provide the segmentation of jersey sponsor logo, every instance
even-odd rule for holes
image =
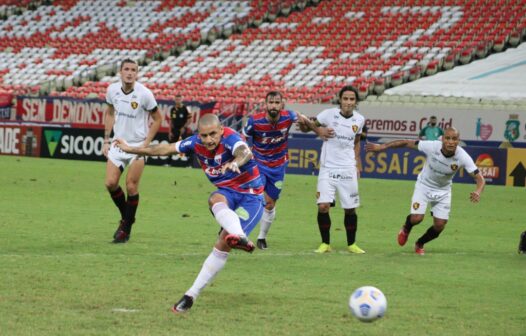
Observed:
[[[336,134],[335,138],[339,140],[343,140],[351,142],[354,141],[355,137],[350,137],[343,135]]]
[[[352,125],[352,129],[354,133],[357,133],[358,129],[358,126],[356,125]]]
[[[250,215],[248,211],[244,208],[242,207],[240,207],[236,209],[235,212],[241,220],[247,221],[250,217]]]
[[[138,105],[138,103],[133,101],[131,102],[131,106],[133,109],[137,109]]]
[[[413,209],[415,210],[419,209],[420,205],[418,202],[414,202],[412,205]]]
[[[275,144],[283,142],[285,139],[285,137],[284,136],[280,136],[278,137],[264,137],[261,141],[261,143],[266,145],[267,144]]]
[[[220,164],[222,163],[222,155],[218,154],[219,155],[215,155],[214,160],[215,163]]]
[[[450,168],[454,171],[457,171],[458,167],[458,165],[456,164],[451,164]]]
[[[216,177],[221,175],[221,170],[220,168],[208,167],[207,167],[205,171],[205,172],[208,176],[215,177]]]
[[[343,174],[337,173],[331,173],[333,172],[329,173],[329,178],[339,180],[351,180],[353,179],[352,175]]]

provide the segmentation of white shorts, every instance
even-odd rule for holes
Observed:
[[[357,172],[355,168],[336,169],[332,168],[325,168],[321,167],[319,172],[317,188],[318,196],[317,204],[324,203],[331,203],[335,201],[336,192],[337,190],[341,207],[344,209],[351,209],[359,207],[360,201],[358,191],[358,185]]]
[[[449,218],[452,195],[450,190],[433,189],[423,185],[417,181],[412,198],[410,213],[424,215],[426,211],[429,202],[429,204],[433,217],[446,220]]]
[[[111,144],[110,148],[108,152],[108,158],[114,165],[123,170],[135,160],[141,159],[146,160],[144,156],[140,156],[136,154],[130,154],[123,151],[112,144]]]

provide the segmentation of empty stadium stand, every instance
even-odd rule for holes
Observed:
[[[34,10],[24,9],[22,13],[11,13],[0,25],[0,90],[21,94],[35,93],[76,97],[104,97],[106,86],[117,79],[117,62],[127,57],[137,59],[142,65],[139,80],[151,88],[159,99],[171,99],[176,91],[188,98],[203,101],[258,102],[270,88],[283,90],[289,102],[329,102],[342,85],[351,84],[357,87],[363,99],[372,95],[381,95],[387,88],[453,68],[521,44],[526,35],[526,0],[410,0],[326,1],[286,0],[217,1],[171,0],[160,1],[60,0],[47,2],[40,1]],[[0,0],[2,6],[10,2]]]

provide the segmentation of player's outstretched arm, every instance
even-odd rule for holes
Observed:
[[[388,142],[383,144],[379,144],[368,142],[366,144],[365,148],[367,152],[378,152],[383,151],[389,148],[398,148],[405,147],[415,149],[419,148],[416,140],[411,140],[405,139],[407,140],[396,140]]]
[[[128,153],[149,156],[164,156],[173,154],[177,153],[174,144],[162,143],[160,144],[150,145],[146,147],[130,147],[124,140],[120,139],[114,140],[115,146]]]
[[[478,203],[480,200],[480,196],[485,186],[485,180],[480,172],[477,172],[474,176],[474,178],[476,182],[476,190],[470,193],[470,201],[474,203]]]
[[[322,140],[327,140],[335,136],[334,129],[322,126],[317,120],[312,120],[302,114],[298,113],[298,120],[297,125],[300,131],[306,133],[312,131],[318,135]]]
[[[247,163],[251,158],[252,160],[253,155],[251,151],[246,144],[238,146],[235,150],[233,154],[235,159],[226,163],[222,168],[222,172],[223,174],[229,170],[234,171],[232,172],[240,173],[240,167]]]

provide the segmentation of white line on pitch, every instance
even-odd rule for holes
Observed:
[[[112,310],[113,312],[126,313],[135,313],[140,311],[139,309],[135,309],[119,308],[113,308]]]

